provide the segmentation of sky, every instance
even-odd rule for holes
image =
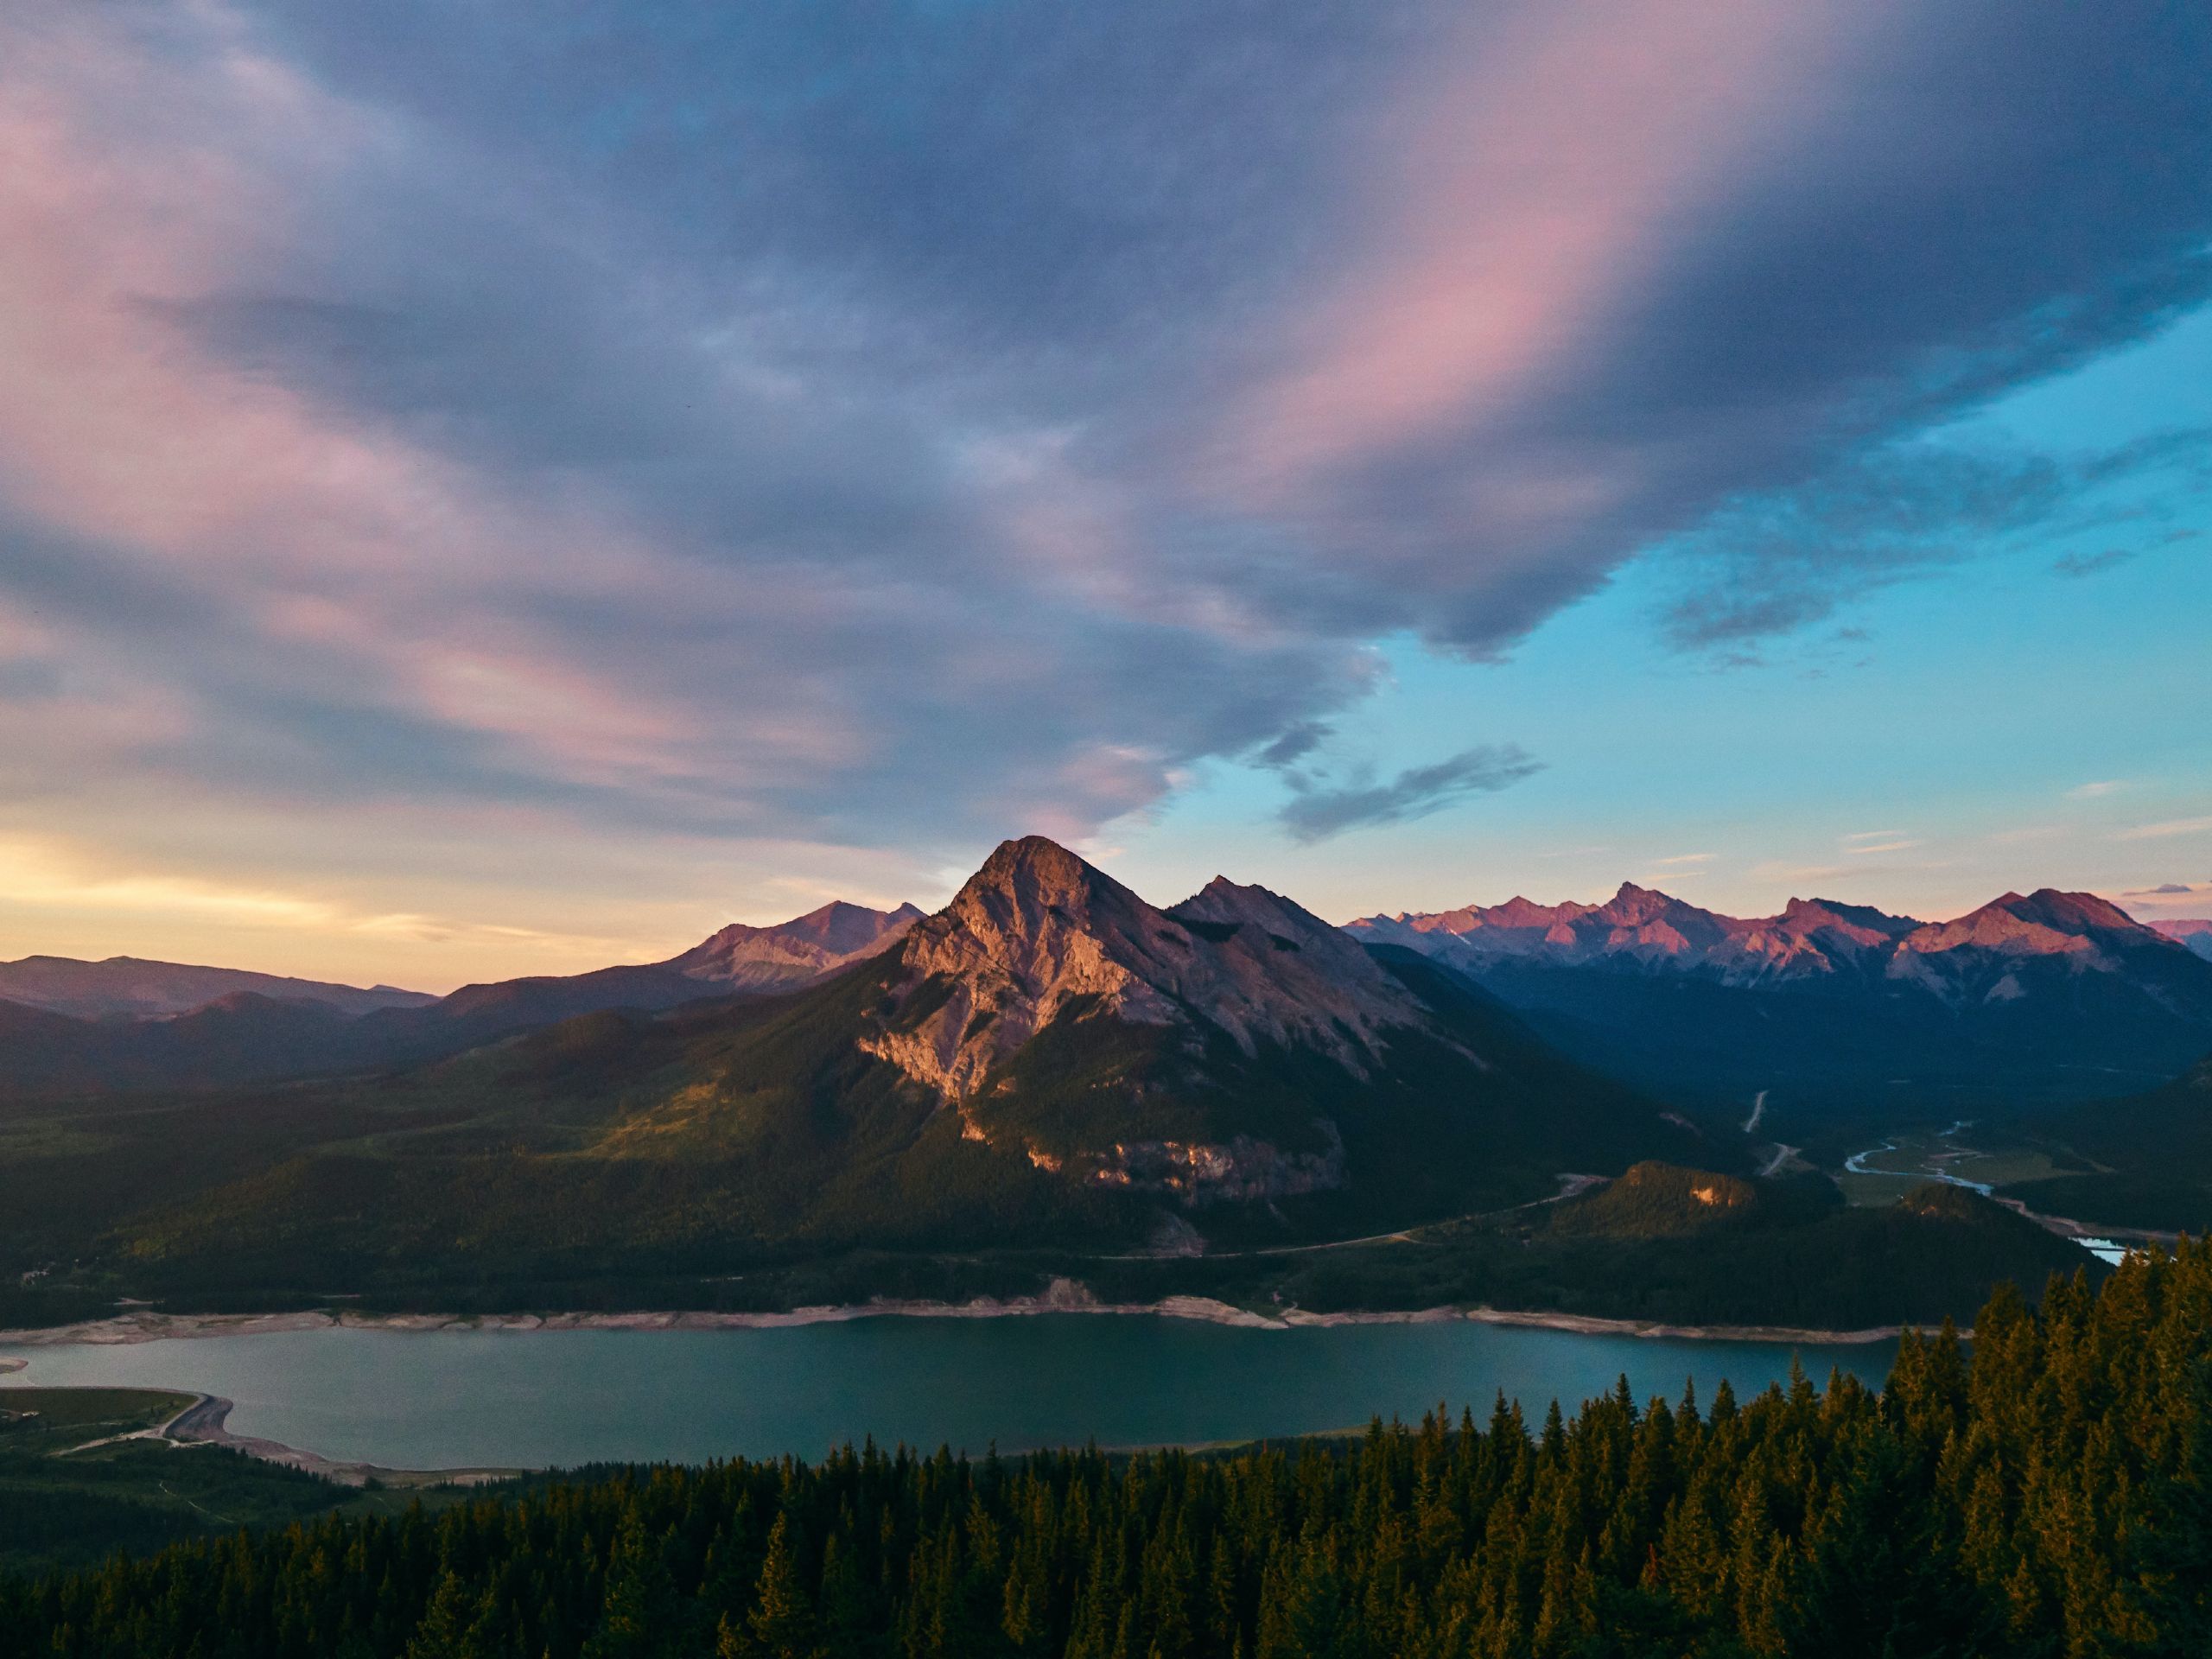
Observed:
[[[1050,833],[1163,903],[1222,873],[1282,889],[1327,917],[1606,894],[1626,879],[1741,914],[1814,893],[1935,918],[2044,884],[2102,893],[2146,918],[2212,912],[2212,12],[2158,3],[1871,0],[1361,5],[1305,0],[685,4],[21,0],[0,11],[0,956],[129,954],[424,988],[668,956],[729,919],[773,922],[830,899],[939,904],[1000,838]]]

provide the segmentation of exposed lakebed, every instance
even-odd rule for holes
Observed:
[[[504,1331],[327,1328],[109,1344],[0,1346],[0,1358],[27,1362],[9,1382],[175,1388],[228,1397],[231,1431],[350,1461],[403,1469],[569,1466],[590,1462],[817,1454],[849,1440],[1007,1452],[1044,1446],[1191,1444],[1317,1433],[1358,1426],[1375,1414],[1414,1418],[1440,1402],[1484,1413],[1501,1389],[1536,1420],[1554,1397],[1569,1409],[1626,1376],[1636,1395],[1678,1397],[1691,1377],[1703,1402],[1723,1376],[1744,1396],[1787,1376],[1795,1353],[1817,1382],[1834,1365],[1878,1385],[1896,1353],[1894,1340],[1841,1345],[1667,1338],[1489,1325],[1465,1320],[1257,1330],[1149,1315],[1045,1314],[1020,1319],[871,1318],[771,1329]]]

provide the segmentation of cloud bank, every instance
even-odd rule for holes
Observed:
[[[1647,548],[1688,537],[1701,579],[1664,626],[1692,649],[1796,626],[1930,559],[1925,518],[2002,529],[2088,488],[2099,462],[1930,463],[1910,435],[1996,391],[2145,334],[2212,284],[2212,111],[2197,80],[2212,26],[2190,8],[1963,4],[1360,6],[1146,0],[1125,7],[572,6],[254,3],[90,8],[35,0],[0,18],[0,831],[39,827],[214,876],[228,859],[405,870],[490,835],[607,849],[629,838],[959,852],[1017,828],[1077,836],[1160,799],[1208,756],[1294,761],[1375,682],[1386,633],[1475,656],[1503,651]],[[1501,741],[1377,781],[1296,791],[1283,820],[1300,837],[1402,819],[1525,775],[1535,763]]]

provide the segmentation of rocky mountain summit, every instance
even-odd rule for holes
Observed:
[[[689,978],[735,991],[787,990],[816,982],[860,960],[889,948],[925,913],[911,903],[884,912],[839,900],[790,921],[766,926],[734,923],[660,966]]]
[[[2013,1001],[2028,995],[2037,981],[2081,975],[2114,976],[2153,986],[2178,973],[2171,995],[2212,1016],[2212,975],[2202,975],[2175,940],[2136,922],[2119,908],[2094,895],[2044,888],[2025,896],[2012,892],[1954,921],[1920,927],[1901,939],[1885,971],[1891,981],[1914,982],[1951,1003]]]
[[[1411,995],[1344,935],[1278,894],[1217,879],[1194,898],[1163,912],[1049,839],[1033,837],[1003,843],[943,911],[917,925],[899,952],[896,1014],[870,1042],[872,1051],[950,1099],[972,1095],[992,1070],[1063,1014],[1079,1013],[1143,1027],[1192,1031],[1202,1022],[1226,1033],[1248,1058],[1264,1043],[1317,1049],[1357,1076],[1363,1076],[1391,1027],[1422,1025],[1427,1013]]]

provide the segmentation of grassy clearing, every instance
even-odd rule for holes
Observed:
[[[192,1403],[196,1395],[169,1391],[115,1389],[0,1387],[0,1456],[51,1455],[90,1440],[131,1433],[163,1423]]]
[[[1872,1208],[1895,1203],[1928,1179],[1946,1178],[1996,1187],[2026,1182],[2044,1182],[2069,1178],[2080,1173],[2063,1166],[2047,1149],[2018,1143],[1986,1143],[1972,1125],[1957,1134],[1902,1133],[1886,1136],[1890,1148],[1861,1154],[1856,1168],[1839,1168],[1834,1175],[1851,1205]]]
[[[360,1491],[213,1445],[134,1440],[75,1449],[163,1424],[194,1402],[194,1395],[162,1390],[55,1388],[0,1388],[0,1574],[95,1564],[117,1550],[137,1552],[212,1533],[280,1525],[330,1512],[398,1515],[416,1501],[435,1509],[467,1495],[458,1489],[440,1486]]]

